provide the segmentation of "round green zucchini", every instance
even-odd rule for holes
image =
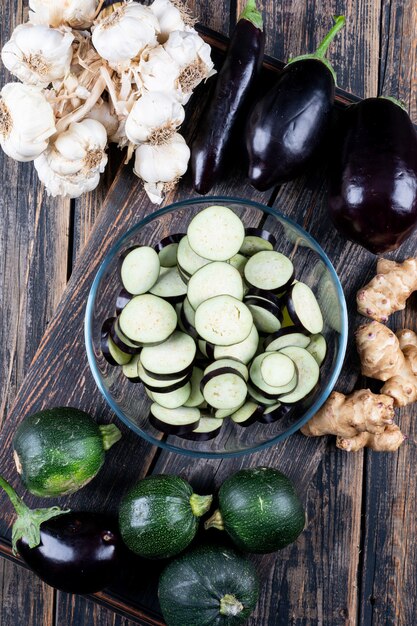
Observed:
[[[169,475],[156,475],[147,477],[134,486],[123,499],[119,511],[119,525],[122,537],[128,548],[135,553],[143,557],[157,559],[168,558],[181,552],[188,546],[195,536],[198,528],[198,518],[205,514],[211,506],[212,496],[201,496],[194,494],[192,488],[187,481],[177,476]]]
[[[25,487],[34,495],[42,497],[54,497],[72,493],[82,488],[96,476],[105,461],[105,451],[121,438],[120,430],[113,424],[98,426],[86,412],[70,407],[55,407],[26,417],[18,428],[13,438],[14,458],[17,470]]]
[[[230,549],[214,546],[203,546],[187,553],[169,564],[160,577],[158,594],[163,616],[168,626],[232,626],[244,623],[253,611],[257,603],[259,595],[259,579],[253,564],[244,557]]]
[[[205,524],[206,529],[213,527],[221,530],[225,530],[237,546],[245,551],[253,553],[269,553],[281,549],[294,541],[303,530],[305,523],[305,513],[301,502],[290,480],[282,473],[272,468],[259,467],[239,471],[227,479],[222,485],[219,492],[219,508]]]

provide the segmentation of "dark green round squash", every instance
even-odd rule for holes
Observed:
[[[98,426],[86,412],[70,407],[56,407],[26,417],[17,429],[13,439],[14,457],[17,470],[25,486],[32,494],[42,497],[54,497],[72,493],[80,489],[93,479],[102,467],[105,459],[105,453],[121,436],[119,429],[113,424]]]
[[[203,515],[209,510],[212,500],[212,496],[201,496],[194,494],[192,488],[187,481],[177,476],[169,475],[155,475],[143,479],[129,491],[123,499],[119,511],[119,525],[122,537],[129,549],[140,556],[157,559],[162,558],[168,558],[177,554],[184,550],[194,538],[198,528],[199,517]]]
[[[213,546],[203,546],[187,553],[168,565],[160,577],[158,594],[163,616],[168,626],[233,626],[241,624],[246,621],[255,608],[259,595],[259,578],[252,563],[231,549]]]
[[[290,480],[282,473],[272,468],[258,467],[239,471],[227,479],[222,485],[219,492],[219,508],[205,524],[206,529],[213,527],[226,531],[236,545],[244,551],[255,553],[269,553],[281,549],[294,541],[303,530],[305,523],[305,513],[301,502]]]

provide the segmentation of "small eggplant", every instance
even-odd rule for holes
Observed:
[[[207,194],[223,173],[228,155],[237,127],[241,121],[251,93],[262,66],[265,40],[262,17],[255,4],[255,0],[248,0],[235,28],[225,61],[219,73],[213,97],[208,103],[201,117],[198,133],[192,145],[191,159],[194,187],[199,194]]]
[[[331,158],[329,207],[331,216],[338,230],[349,239],[358,243],[373,253],[378,254],[396,249],[413,231],[417,224],[417,134],[407,113],[399,102],[391,98],[368,98],[350,107],[343,113],[339,130],[341,136]]]
[[[249,118],[246,131],[246,142],[249,159],[249,178],[252,185],[259,190],[264,191],[273,186],[291,180],[300,174],[317,151],[325,137],[329,127],[334,100],[336,77],[332,66],[324,57],[332,40],[345,23],[345,18],[340,16],[335,19],[335,24],[321,43],[316,52],[292,59],[284,69],[277,83],[255,106]]]
[[[120,570],[124,548],[118,529],[117,523],[105,516],[93,513],[64,511],[56,507],[32,510],[27,507],[11,486],[0,475],[0,485],[7,493],[18,515],[12,529],[12,546],[14,554],[18,553],[28,566],[46,583],[60,590],[72,593],[94,593],[108,586],[117,575]]]

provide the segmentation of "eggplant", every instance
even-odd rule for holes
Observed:
[[[12,546],[14,554],[18,553],[27,565],[46,583],[62,591],[73,593],[94,593],[108,586],[120,572],[123,560],[124,549],[116,521],[97,513],[63,511],[57,507],[31,510],[27,507],[8,482],[0,476],[0,486],[5,490],[11,501],[18,516],[13,526],[12,535]]]
[[[246,108],[262,65],[265,41],[262,16],[256,8],[255,0],[249,0],[240,16],[231,39],[226,58],[219,73],[213,96],[208,102],[201,118],[197,135],[192,145],[191,160],[194,189],[201,194],[207,194],[224,173],[231,147],[237,130],[244,117]]]
[[[249,178],[252,185],[262,192],[275,185],[291,180],[303,172],[305,167],[316,153],[325,138],[330,125],[335,93],[336,76],[332,66],[324,57],[332,40],[345,23],[345,18],[340,16],[335,19],[335,24],[323,40],[315,53],[301,56],[291,60],[283,70],[278,81],[273,87],[255,106],[249,117],[246,132],[246,143],[249,159]]]
[[[411,235],[417,224],[417,134],[407,113],[399,102],[391,98],[380,97],[366,99],[348,108],[341,117],[339,130],[340,139],[335,145],[330,161],[329,208],[334,224],[343,235],[376,255],[396,249]]]

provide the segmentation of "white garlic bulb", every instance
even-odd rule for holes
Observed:
[[[99,2],[99,0],[29,0],[29,6],[31,10],[29,16],[31,22],[37,24],[43,24],[53,26],[59,26],[63,24],[67,24],[73,28],[89,28],[93,23]]]
[[[128,138],[132,143],[137,144],[148,142],[157,145],[169,141],[183,121],[185,116],[184,109],[174,96],[160,92],[147,92],[136,101],[126,121],[125,131]]]
[[[150,5],[150,9],[158,19],[160,27],[160,33],[158,37],[158,42],[163,43],[167,40],[170,33],[179,30],[185,30],[186,25],[192,25],[194,21],[191,16],[184,3],[179,0],[156,0]]]
[[[89,111],[88,116],[89,119],[94,119],[100,122],[104,126],[109,137],[110,137],[116,133],[119,127],[119,120],[117,116],[109,103],[101,99],[101,102],[96,103],[94,107]]]
[[[40,180],[44,183],[48,194],[52,196],[64,196],[72,198],[79,197],[82,193],[91,191],[99,185],[100,175],[104,171],[108,159],[105,151],[107,144],[107,135],[105,127],[98,121],[91,119],[84,119],[83,121],[71,124],[67,130],[59,134],[56,139],[41,156],[36,159],[34,163]]]
[[[99,19],[93,29],[92,40],[95,47],[100,56],[109,62],[115,70],[127,64],[144,50],[145,46],[153,46],[157,44],[157,35],[160,30],[158,20],[149,8],[136,2],[129,2],[123,4],[114,11],[102,19]]]
[[[27,23],[17,27],[14,31],[11,38],[2,49],[1,56],[3,62],[7,69],[24,83],[46,87],[53,81],[64,78],[70,68],[72,57],[72,44],[75,36],[68,30],[57,30],[44,25],[35,25]]]
[[[180,67],[169,55],[162,46],[158,46],[147,50],[142,54],[139,66],[139,72],[143,90],[151,92],[159,92],[178,93],[178,82],[181,71]]]
[[[9,83],[4,86],[0,93],[0,144],[6,154],[16,160],[21,162],[30,161],[39,156],[48,146],[49,139],[55,132],[55,120],[52,107],[46,99],[43,93],[38,87],[16,83]]]
[[[145,182],[144,187],[153,203],[161,203],[165,193],[173,188],[187,169],[190,156],[190,150],[186,143],[184,138],[176,132],[167,143],[156,145],[146,143],[139,145],[135,152],[135,158],[134,173]]]

